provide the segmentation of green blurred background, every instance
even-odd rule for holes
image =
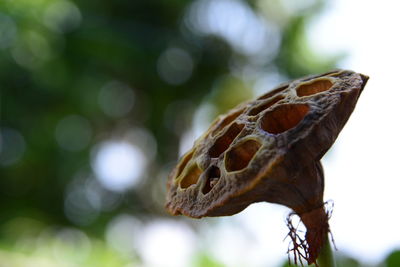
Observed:
[[[211,252],[212,248],[192,244],[207,244],[202,227],[218,231],[218,219],[209,220],[199,228],[196,221],[180,217],[172,218],[164,210],[166,176],[177,160],[215,117],[242,101],[268,91],[281,82],[301,76],[331,70],[343,55],[327,56],[313,51],[305,35],[310,22],[325,6],[324,1],[240,0],[151,0],[79,1],[57,0],[1,0],[0,5],[0,238],[0,266],[231,266]],[[166,248],[156,238],[161,236],[180,251],[175,254],[167,253]],[[342,256],[338,266],[360,266],[356,260]],[[395,252],[387,260],[387,266],[399,266],[399,253]],[[256,262],[245,262],[236,266],[267,266],[268,258]],[[284,253],[276,255],[279,261]]]

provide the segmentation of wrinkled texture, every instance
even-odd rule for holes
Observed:
[[[232,215],[242,210],[252,203],[263,201],[282,204],[291,208],[297,213],[301,214],[322,206],[324,185],[323,176],[316,174],[323,171],[318,162],[333,143],[353,110],[367,79],[365,76],[349,71],[339,71],[303,78],[284,84],[253,101],[242,104],[221,116],[211,125],[207,132],[196,141],[192,149],[182,159],[169,176],[166,209],[174,215],[181,214],[192,217]],[[209,177],[211,168],[219,170],[219,177]],[[213,188],[203,189],[210,186],[209,180],[213,180]],[[197,177],[193,177],[193,169],[200,170],[195,172]]]
[[[166,209],[173,215],[183,214],[192,217],[232,215],[242,210],[252,203],[265,201],[284,205],[292,209],[300,218],[307,230],[304,239],[300,237],[289,219],[288,224],[292,247],[289,251],[293,253],[295,263],[306,260],[308,264],[315,263],[329,232],[329,212],[324,209],[323,199],[324,185],[324,176],[320,159],[332,145],[351,114],[369,77],[354,72],[337,70],[326,74],[304,78],[287,83],[253,101],[242,104],[216,120],[204,135],[196,141],[191,151],[184,155],[180,162],[169,176]]]

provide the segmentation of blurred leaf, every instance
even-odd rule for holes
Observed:
[[[396,250],[394,251],[388,255],[389,256],[385,259],[386,267],[396,267],[400,266],[400,250]]]
[[[230,75],[226,75],[219,78],[219,80],[215,83],[214,88],[210,96],[210,100],[216,108],[218,114],[224,113],[241,103],[252,98],[253,94],[252,89],[248,86],[240,79],[236,77]]]
[[[363,266],[356,260],[358,259],[355,259],[346,255],[341,254],[337,256],[336,257],[336,264],[338,267],[342,266],[343,267],[358,267]]]
[[[224,267],[225,265],[219,262],[215,259],[210,256],[210,255],[203,253],[199,255],[195,259],[193,267]]]
[[[321,55],[312,50],[306,36],[306,32],[307,26],[311,17],[307,14],[294,17],[288,24],[284,32],[283,31],[282,45],[279,54],[276,59],[276,64],[290,77],[294,78],[315,73],[320,73],[331,70],[335,65],[337,61],[343,57],[343,55],[339,55],[328,57],[325,55]]]

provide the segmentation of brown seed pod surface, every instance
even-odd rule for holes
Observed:
[[[241,104],[224,115],[218,117],[206,132],[194,144],[193,148],[182,157],[169,176],[166,208],[173,215],[183,214],[190,217],[219,216],[232,215],[241,211],[252,203],[264,201],[281,204],[291,208],[299,215],[307,228],[316,229],[315,222],[312,218],[318,213],[317,220],[323,221],[324,228],[316,231],[329,231],[325,212],[315,212],[316,209],[323,209],[323,200],[324,180],[322,168],[319,160],[332,145],[351,114],[369,77],[351,71],[337,70],[328,73],[303,78],[284,84],[252,101]],[[307,258],[308,262],[314,262],[320,250],[320,245],[310,245]],[[324,240],[310,241],[318,244]],[[313,236],[312,240],[321,238]]]

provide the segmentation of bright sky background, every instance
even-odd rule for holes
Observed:
[[[335,203],[334,213],[330,223],[339,250],[355,255],[360,260],[379,261],[394,248],[400,248],[400,233],[398,229],[400,218],[399,208],[400,196],[400,174],[398,170],[400,146],[399,110],[398,110],[400,94],[398,78],[398,65],[400,61],[400,36],[399,32],[400,18],[399,14],[400,2],[388,0],[378,1],[352,1],[338,0],[330,2],[326,10],[314,23],[309,32],[309,36],[316,49],[326,53],[347,52],[348,58],[340,64],[341,68],[350,69],[371,76],[354,112],[338,139],[331,154],[323,161],[326,177],[326,199],[332,198]]]

